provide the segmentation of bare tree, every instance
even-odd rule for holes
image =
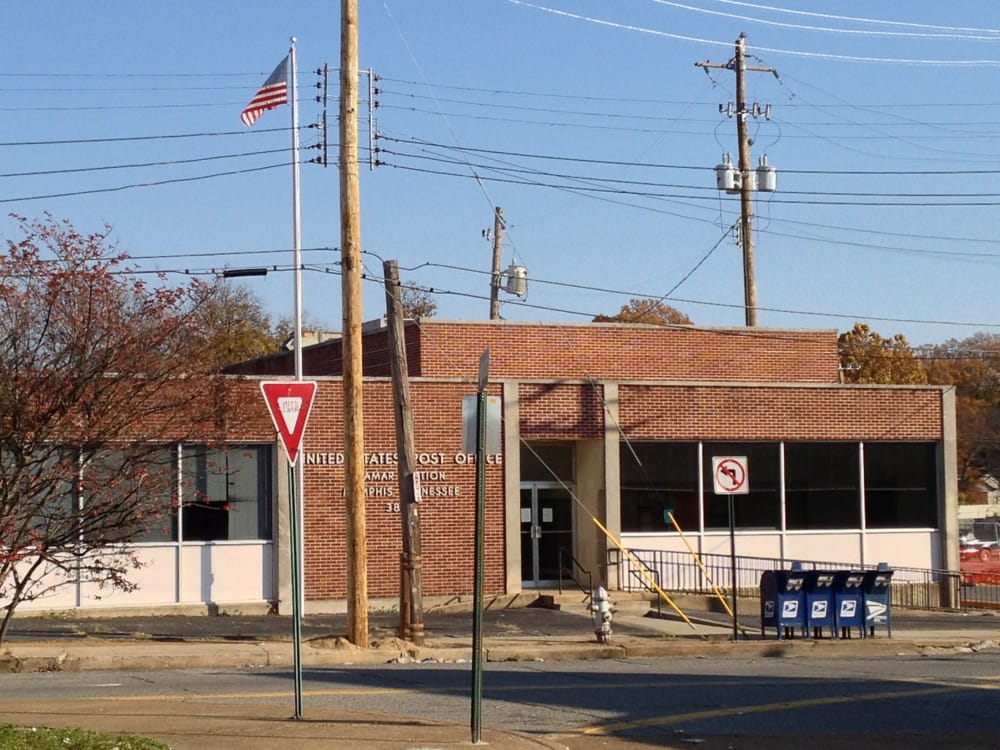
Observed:
[[[176,521],[176,444],[183,442],[208,443],[221,437],[223,408],[229,409],[226,380],[216,374],[217,358],[200,320],[215,287],[197,281],[174,287],[136,272],[126,256],[108,245],[107,231],[82,235],[67,223],[47,218],[33,222],[19,217],[22,238],[8,241],[0,260],[0,427],[0,644],[16,607],[76,580],[104,591],[135,588],[127,575],[140,564],[129,544],[139,539],[164,537]]]
[[[401,289],[402,305],[404,317],[418,320],[433,317],[437,311],[437,302],[431,294],[431,290],[425,287],[413,284],[402,284]]]

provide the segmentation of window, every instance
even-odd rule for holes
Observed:
[[[935,443],[864,443],[865,492],[865,519],[868,528],[935,528],[939,527],[937,509],[937,471],[936,448]]]
[[[705,443],[703,450],[703,475],[705,490],[705,528],[729,528],[729,495],[715,495],[712,458],[718,456],[746,456],[748,463],[748,481],[750,489],[749,494],[733,496],[735,526],[744,529],[779,529],[780,513],[778,443]]]
[[[857,443],[786,443],[785,448],[785,480],[786,524],[788,529],[796,530],[819,529],[856,529],[861,527],[861,502],[859,482],[859,447]]]
[[[177,535],[177,512],[173,500],[176,489],[176,447],[141,444],[125,448],[88,450],[85,455],[81,474],[85,531],[88,506],[97,505],[105,519],[99,525],[109,527],[100,533],[106,533],[112,527],[118,529],[114,537],[136,543],[174,541]]]
[[[265,445],[234,446],[223,449],[213,449],[202,446],[182,446],[182,513],[183,539],[195,541],[240,540],[271,539],[271,446]]]
[[[42,445],[30,453],[4,448],[0,453],[0,479],[7,488],[5,494],[8,500],[16,498],[13,508],[9,508],[5,521],[19,528],[23,524],[41,539],[54,546],[72,545],[76,542],[79,534],[78,502],[79,454],[75,449],[56,445]]]
[[[620,446],[621,500],[621,518],[622,532],[663,532],[676,530],[666,514],[671,511],[679,526],[685,531],[698,529],[697,443],[641,442],[627,443],[623,441]]]

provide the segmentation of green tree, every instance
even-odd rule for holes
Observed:
[[[886,339],[863,323],[856,323],[851,330],[841,334],[838,340],[841,370],[845,382],[883,384],[923,384],[928,381],[921,361],[915,354],[904,335],[898,334]]]
[[[686,315],[658,299],[644,298],[634,298],[627,304],[622,306],[619,312],[613,316],[599,315],[593,318],[593,322],[614,322],[637,323],[656,325],[692,325],[691,319]]]
[[[262,302],[250,289],[226,279],[218,279],[204,301],[197,309],[197,316],[202,329],[202,339],[206,347],[214,353],[219,367],[244,361],[280,351],[282,340]]]
[[[954,385],[956,389],[957,458],[960,499],[966,501],[977,495],[976,490],[984,473],[1000,478],[1000,334],[978,333],[961,341],[952,339],[929,349],[925,354],[925,365],[930,383],[945,385]]]
[[[222,410],[241,409],[240,403],[227,404],[231,381],[218,377],[217,356],[203,344],[202,307],[211,304],[214,287],[196,280],[181,286],[149,282],[107,240],[107,230],[84,236],[67,223],[47,218],[33,222],[20,218],[21,238],[6,241],[6,251],[0,254],[0,416],[0,613],[0,644],[17,606],[77,580],[106,589],[134,590],[128,574],[141,564],[129,546],[142,534],[156,533],[172,523],[177,455],[169,447],[180,442],[205,443],[222,440]]]

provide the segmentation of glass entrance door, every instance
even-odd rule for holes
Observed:
[[[556,584],[559,577],[559,550],[564,548],[566,555],[573,553],[573,523],[572,500],[569,492],[559,484],[554,486],[537,483],[529,483],[521,485],[521,548],[522,586],[533,587]],[[568,562],[568,555],[563,559]]]

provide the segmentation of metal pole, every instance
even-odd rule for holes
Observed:
[[[489,348],[480,357],[476,417],[477,421],[476,456],[477,497],[475,523],[475,570],[473,616],[472,691],[471,714],[471,742],[479,745],[481,736],[482,670],[482,629],[484,573],[485,496],[486,492],[486,458],[485,454],[487,401],[487,383],[489,363]]]
[[[293,464],[289,464],[289,504],[290,536],[292,540],[291,549],[292,604],[293,634],[294,674],[295,709],[294,718],[299,719],[303,716],[302,699],[301,626],[301,606],[300,549],[297,543],[298,535],[298,507],[296,487],[296,472]]]
[[[732,601],[733,631],[733,641],[738,640],[737,568],[736,564],[735,545],[735,525],[734,498],[733,494],[728,494],[728,501],[731,569]]]
[[[301,453],[295,463],[289,465],[291,562],[293,597],[293,648],[295,699],[295,718],[300,719],[302,714],[301,620],[304,607],[304,569],[302,558],[304,547],[304,475]],[[292,146],[292,195],[294,286],[294,372],[296,381],[303,381],[302,350],[302,302],[299,138],[298,129],[296,40],[293,36],[290,40],[289,61],[289,78]]]

